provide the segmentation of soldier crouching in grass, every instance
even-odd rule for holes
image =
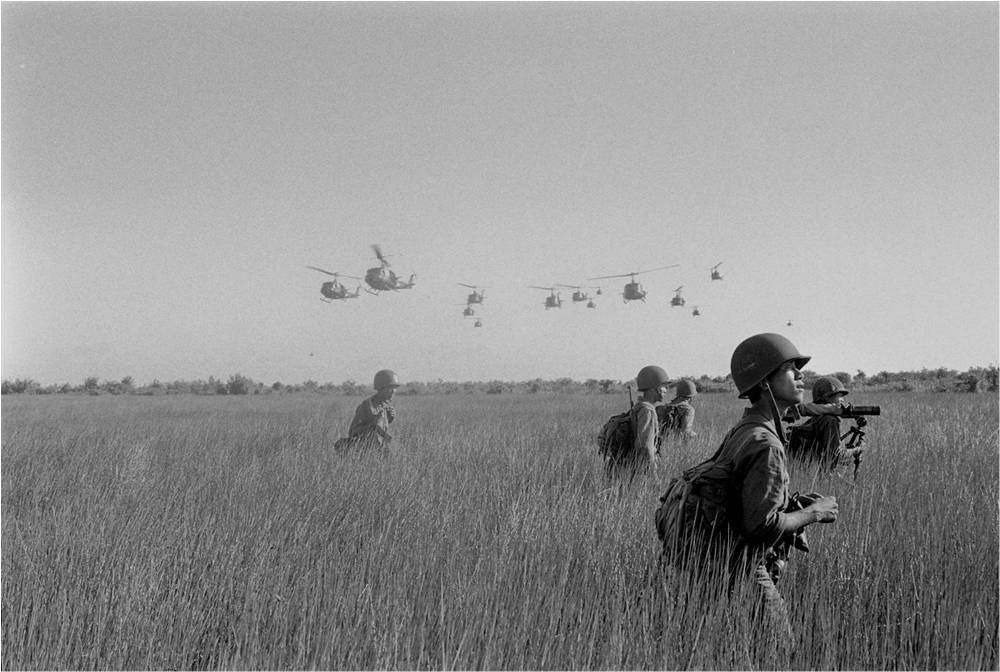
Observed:
[[[395,412],[391,404],[392,397],[399,384],[397,374],[391,370],[385,369],[377,372],[374,377],[375,394],[361,402],[357,407],[348,432],[348,437],[339,439],[334,445],[335,449],[352,448],[387,450],[392,437],[388,432],[388,426],[395,420]]]
[[[841,429],[839,413],[835,414],[814,415],[802,423],[791,427],[788,451],[789,457],[808,463],[818,464],[825,469],[832,470],[854,463],[856,467],[860,464],[864,449],[860,443],[850,448],[841,445]],[[824,376],[814,382],[812,390],[813,404],[836,405],[839,411],[843,404],[843,399],[850,393],[843,382],[833,376]]]
[[[839,516],[836,498],[817,495],[789,495],[784,432],[780,421],[789,409],[802,402],[804,385],[801,369],[810,358],[801,354],[791,342],[777,334],[765,333],[750,337],[738,345],[731,359],[731,373],[741,398],[749,398],[750,406],[713,456],[672,481],[656,515],[657,532],[664,544],[664,557],[691,576],[727,585],[730,598],[746,596],[752,606],[751,625],[755,635],[757,665],[774,668],[785,662],[793,639],[787,608],[777,586],[791,547],[808,550],[802,530],[813,523],[833,523]]]

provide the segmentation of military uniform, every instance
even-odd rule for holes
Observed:
[[[392,438],[388,432],[388,426],[395,418],[395,411],[389,402],[376,402],[376,394],[360,403],[357,407],[348,432],[348,438],[353,441],[366,444],[372,447],[386,447]]]
[[[658,407],[657,411],[661,426],[661,431],[665,434],[670,433],[685,438],[696,436],[693,427],[695,415],[695,409],[687,397],[675,397],[671,402]]]
[[[657,406],[647,401],[638,401],[633,408],[635,423],[635,438],[633,446],[633,458],[637,464],[643,464],[648,465],[655,464],[661,436],[657,413]]]
[[[791,537],[783,532],[782,517],[789,506],[789,481],[785,452],[772,420],[751,407],[746,411],[739,424],[727,435],[704,475],[694,479],[691,493],[684,504],[684,515],[693,522],[689,529],[691,535],[682,541],[686,555],[679,559],[682,566],[695,569],[711,567],[728,575],[730,593],[744,580],[749,579],[754,597],[769,632],[787,644],[792,635],[787,607],[776,586],[784,566]]]
[[[814,400],[812,404],[800,404],[796,410],[802,415],[809,416],[805,421],[790,428],[788,451],[789,457],[806,462],[818,463],[830,469],[849,464],[860,458],[863,451],[862,447],[846,448],[841,445],[841,427],[838,415],[842,407],[838,397],[848,393],[842,383],[831,377],[823,377],[816,382],[813,389]]]
[[[839,513],[835,498],[813,493],[805,496],[789,495],[789,477],[780,416],[802,401],[801,372],[810,359],[780,334],[764,333],[745,338],[734,350],[729,368],[740,398],[749,398],[752,405],[728,434],[714,455],[671,481],[656,515],[656,529],[664,545],[664,558],[687,570],[686,574],[710,585],[727,585],[731,599],[750,598],[746,606],[753,606],[749,621],[761,634],[750,642],[760,657],[759,668],[786,667],[793,636],[787,607],[777,587],[791,547],[807,550],[802,530],[814,523],[834,523]]]

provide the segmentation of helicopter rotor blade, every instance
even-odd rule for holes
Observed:
[[[555,286],[560,287],[569,288],[577,290],[580,290],[582,286],[580,285],[572,285],[560,283],[556,283]]]
[[[481,287],[468,284],[459,282],[458,285],[466,287],[474,290],[485,289],[485,287]]]
[[[666,269],[678,267],[681,264],[672,264],[666,266],[634,272],[615,275],[603,276],[587,278],[588,281],[618,278],[625,277],[631,277],[638,275]]]
[[[641,274],[662,270],[664,270],[672,268],[679,267],[680,264],[672,264],[670,265],[664,266],[652,269],[637,272],[636,275]]]
[[[306,265],[306,269],[307,268],[318,271],[325,274],[335,277],[344,277],[353,279],[358,280],[363,280],[360,277],[341,273],[337,272],[330,272],[324,269],[318,267]]]
[[[622,274],[596,277],[587,278],[588,281],[597,280],[610,279],[626,277],[630,277],[636,274],[633,273]]]
[[[530,286],[529,286],[529,288],[542,289],[540,290],[551,291],[549,292],[555,291],[553,287]]]
[[[386,258],[383,254],[379,245],[378,244],[374,244],[371,246],[379,262],[383,264],[388,265]]]

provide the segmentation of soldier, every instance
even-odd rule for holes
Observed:
[[[803,400],[802,368],[809,360],[789,340],[777,334],[761,333],[739,343],[731,359],[731,374],[740,396],[752,402],[737,425],[727,435],[713,457],[673,480],[655,520],[668,558],[694,573],[714,568],[727,577],[731,596],[742,582],[753,596],[755,620],[764,628],[764,642],[770,657],[791,645],[791,628],[786,606],[776,584],[785,565],[789,547],[806,548],[802,529],[813,523],[833,523],[838,517],[837,499],[814,494],[801,497],[789,497],[782,418],[789,409]]]
[[[636,475],[654,470],[657,464],[661,433],[656,409],[663,401],[670,381],[662,367],[650,365],[642,368],[636,378],[637,387],[641,393],[639,400],[631,407],[628,413],[615,416],[605,426],[606,431],[613,422],[616,436],[611,446],[604,446],[602,452],[605,458],[605,469],[609,477],[623,477],[631,481]],[[617,435],[618,431],[626,428],[626,435]]]
[[[670,381],[668,375],[661,367],[650,365],[642,368],[636,378],[637,388],[642,394],[634,406],[635,438],[633,446],[633,457],[637,464],[654,471],[657,464],[661,435],[656,407],[664,401]]]
[[[669,433],[686,440],[698,436],[693,430],[695,410],[691,403],[698,392],[694,381],[687,379],[682,379],[677,382],[675,389],[675,398],[668,403],[657,407],[657,411],[661,426],[661,432],[665,434]]]
[[[837,414],[823,414],[808,418],[805,422],[791,427],[788,453],[790,457],[809,462],[817,462],[831,470],[852,463],[860,464],[864,447],[845,448],[841,444],[840,419]],[[816,380],[812,389],[813,404],[842,406],[844,397],[850,392],[839,379],[833,376],[825,376]]]
[[[374,377],[375,394],[361,402],[357,407],[350,426],[347,439],[340,439],[334,446],[338,448],[354,445],[365,447],[386,449],[392,438],[388,431],[388,425],[394,421],[395,415],[391,402],[395,389],[399,387],[398,376],[391,370],[385,369],[377,372]]]

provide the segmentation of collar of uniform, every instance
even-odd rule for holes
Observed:
[[[769,414],[765,414],[759,409],[754,406],[745,409],[740,424],[759,424],[764,426],[771,432],[780,438],[776,429],[774,419]]]

